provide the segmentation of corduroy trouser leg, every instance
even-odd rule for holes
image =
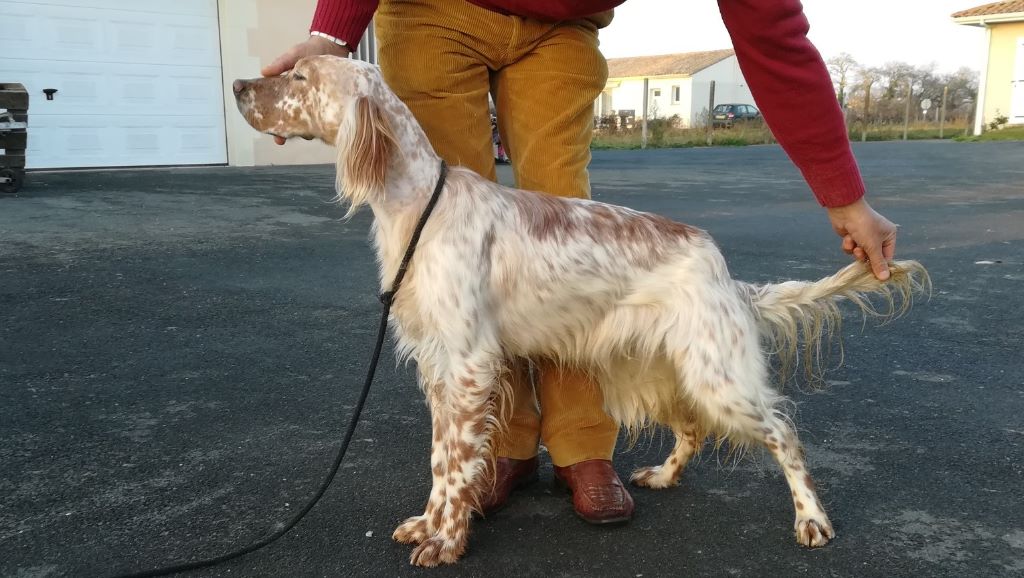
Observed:
[[[597,27],[589,20],[549,23],[491,12],[465,1],[427,0],[382,0],[375,17],[379,61],[387,83],[413,112],[439,155],[451,164],[464,166],[496,181],[487,94],[493,94],[501,138],[512,161],[517,187],[570,197],[590,197],[588,172],[594,102],[604,87],[608,68],[598,48]],[[524,459],[536,455],[539,438],[543,438],[555,466],[566,466],[590,459],[611,459],[619,427],[603,411],[603,399],[598,385],[581,373],[538,361],[536,397],[525,361],[512,368],[513,406],[508,427],[495,443],[497,456]]]

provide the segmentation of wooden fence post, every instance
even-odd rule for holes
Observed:
[[[713,144],[713,114],[715,99],[715,82],[713,79],[710,83],[709,94],[709,100],[707,122],[707,133],[706,142],[709,147]]]
[[[642,115],[641,149],[645,149],[647,144],[647,120],[648,108],[649,86],[649,82],[648,78],[644,78],[643,83]]]
[[[940,118],[939,137],[941,140],[944,136],[944,126],[946,109],[948,92],[948,85],[944,86],[941,106],[940,111]]]
[[[905,110],[902,140],[906,141],[908,137],[908,130],[910,111],[912,97],[913,81],[908,79],[908,90]]]
[[[861,142],[866,142],[869,118],[869,110],[871,99],[871,82],[867,82],[865,86],[865,95],[864,108],[861,137]]]

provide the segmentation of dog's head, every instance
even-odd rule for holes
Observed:
[[[314,56],[300,59],[291,71],[276,77],[233,81],[233,88],[238,108],[248,123],[258,131],[285,138],[300,137],[308,139],[319,139],[338,148],[338,187],[354,208],[383,193],[387,170],[397,143],[383,106],[390,94],[377,66],[356,60],[331,56]]]

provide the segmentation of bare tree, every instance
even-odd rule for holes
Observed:
[[[926,98],[931,99],[936,107],[941,106],[944,90],[948,90],[946,119],[952,121],[965,119],[971,115],[978,90],[978,73],[966,67],[951,73],[939,73],[935,62],[925,65],[914,65],[900,61],[890,61],[879,67],[870,67],[859,64],[851,54],[843,52],[825,60],[840,104],[847,113],[849,122],[856,120],[886,123],[902,121],[909,107],[915,110],[915,116],[920,115],[920,102]]]
[[[916,66],[914,69],[915,100],[918,106],[917,110],[920,112],[920,102],[924,99],[930,99],[934,104],[932,114],[937,115],[946,83],[944,77],[936,72],[937,65],[934,62],[927,65]]]
[[[852,85],[850,95],[851,111],[856,113],[861,122],[861,141],[866,140],[868,127],[872,117],[877,117],[877,113],[872,104],[873,96],[872,89],[879,84],[882,74],[878,69],[869,67],[860,67],[856,70],[857,82]],[[877,102],[877,97],[873,98]]]
[[[837,96],[840,106],[845,109],[847,98],[847,89],[855,72],[860,66],[853,56],[845,52],[843,52],[826,60],[827,66],[837,93]]]
[[[879,100],[878,87],[883,78],[882,72],[877,68],[862,66],[858,66],[853,72],[847,95],[850,110],[863,120],[868,116],[876,116],[873,103]]]
[[[871,116],[875,119],[882,122],[901,122],[904,118],[911,96],[916,96],[918,71],[913,65],[899,61],[890,61],[880,67],[872,69],[877,79],[876,87],[873,91],[872,105],[874,109]]]
[[[941,75],[941,82],[948,87],[948,102],[947,119],[966,119],[971,115],[978,90],[978,73],[970,68],[963,67],[954,72]]]
[[[941,112],[946,122],[970,120],[978,92],[978,72],[965,67],[951,73],[938,72],[936,63],[917,65],[894,60],[877,67],[862,66],[852,54],[842,52],[826,60],[827,65],[839,103],[844,110],[848,126],[852,129],[856,123],[860,125],[862,139],[866,138],[869,125],[899,123],[923,118],[936,119]],[[933,105],[930,114],[922,113],[921,104],[924,99],[930,99]],[[945,98],[945,110],[941,110]]]

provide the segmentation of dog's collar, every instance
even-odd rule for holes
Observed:
[[[446,180],[447,166],[443,158],[440,163],[440,170],[438,179],[432,195],[422,213],[408,245],[405,254],[394,279],[390,289],[380,294],[379,299],[386,306],[390,307],[405,275],[414,253],[421,233],[438,200]]]

